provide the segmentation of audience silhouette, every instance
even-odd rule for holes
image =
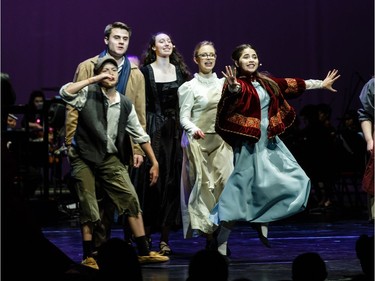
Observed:
[[[369,236],[365,234],[362,234],[356,241],[355,248],[356,254],[360,262],[363,273],[363,274],[357,276],[353,278],[352,277],[352,281],[373,281],[374,279],[374,236]]]
[[[99,268],[99,280],[122,280],[141,281],[143,280],[141,268],[135,248],[124,240],[122,239],[113,237],[104,242],[98,249],[97,261]]]
[[[36,279],[41,281],[60,280],[64,280],[65,273],[71,270],[81,272],[80,265],[76,263],[44,236],[40,223],[30,203],[21,191],[16,188],[18,175],[17,166],[17,162],[13,152],[6,147],[6,140],[1,139],[2,149],[2,172],[3,176],[1,181],[2,203],[2,255],[7,258],[1,260],[1,271],[2,277],[6,275],[8,280],[27,280]]]
[[[299,255],[293,260],[292,269],[292,281],[324,281],[327,277],[328,273],[327,272],[326,265],[324,261],[318,253],[312,252],[307,252]]]
[[[186,281],[208,280],[223,281],[227,281],[229,274],[229,266],[227,261],[225,257],[216,250],[202,249],[195,253],[191,259],[189,265],[188,273],[188,277]]]
[[[301,156],[300,163],[310,178],[312,183],[312,198],[316,201],[314,205],[321,208],[326,208],[332,206],[333,194],[333,186],[335,178],[336,156],[335,129],[330,122],[331,114],[331,107],[327,104],[320,104],[316,105],[310,104],[303,107],[299,114],[305,125],[301,132]]]

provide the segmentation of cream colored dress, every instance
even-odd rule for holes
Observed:
[[[215,229],[215,227],[209,218],[210,212],[217,202],[227,180],[233,169],[233,153],[231,147],[226,143],[222,139],[215,131],[215,121],[217,109],[217,105],[220,100],[224,79],[219,79],[214,72],[211,77],[207,78],[195,74],[193,79],[181,85],[178,91],[180,110],[180,121],[184,131],[181,143],[183,150],[183,158],[181,182],[181,209],[182,213],[184,237],[189,238],[205,233],[212,233]],[[200,128],[205,134],[205,139],[194,139],[193,135]]]

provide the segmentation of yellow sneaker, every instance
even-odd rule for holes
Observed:
[[[148,256],[138,256],[138,259],[141,264],[156,263],[160,263],[169,261],[169,257],[161,255],[159,253],[152,251],[151,250]]]
[[[98,270],[99,268],[99,267],[96,261],[93,257],[88,257],[82,261],[81,264],[87,266]]]

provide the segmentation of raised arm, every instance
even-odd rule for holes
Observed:
[[[326,77],[323,81],[322,84],[322,88],[329,90],[333,92],[337,92],[337,90],[332,87],[334,82],[338,79],[341,75],[338,74],[338,70],[334,69],[330,71],[329,71]]]
[[[72,95],[76,94],[83,88],[91,84],[100,82],[101,81],[107,78],[110,79],[114,79],[112,74],[106,73],[104,72],[97,75],[84,80],[71,83],[66,86],[65,91],[70,94]]]

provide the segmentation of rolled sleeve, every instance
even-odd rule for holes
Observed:
[[[84,106],[86,102],[87,99],[88,87],[83,88],[75,94],[71,94],[65,90],[73,82],[69,82],[61,87],[59,93],[62,99],[68,104],[72,106],[78,110],[81,110]]]
[[[361,122],[365,121],[369,121],[373,122],[374,118],[374,84],[375,78],[371,78],[363,87],[359,96],[360,101],[362,105],[362,107],[358,109],[358,113],[359,121]]]
[[[145,132],[140,123],[138,119],[137,115],[135,111],[134,105],[132,105],[132,109],[128,117],[128,121],[126,129],[127,133],[128,132],[132,139],[134,143],[139,144],[150,142],[150,138],[148,134]]]

